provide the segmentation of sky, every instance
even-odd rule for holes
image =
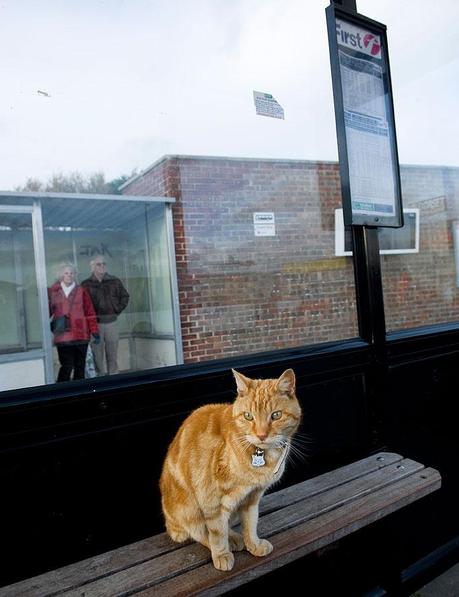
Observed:
[[[55,173],[77,171],[87,174],[102,170],[108,180],[146,168],[165,154],[206,155],[321,160],[338,160],[325,13],[325,0],[0,0],[0,164],[0,190],[12,190],[30,177],[46,181]],[[357,0],[358,12],[387,24],[400,163],[459,166],[459,119],[457,106],[459,93],[459,1],[453,0],[402,2],[398,0]],[[255,114],[253,90],[271,93],[285,110],[285,121]]]

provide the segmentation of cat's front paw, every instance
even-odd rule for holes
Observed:
[[[228,571],[232,569],[234,565],[234,555],[230,552],[217,555],[212,554],[213,563],[216,569],[224,571]]]
[[[272,552],[274,546],[270,542],[264,539],[260,539],[257,543],[251,543],[247,546],[247,550],[253,555],[259,557],[265,556]]]

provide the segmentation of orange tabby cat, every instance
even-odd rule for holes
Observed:
[[[277,379],[250,379],[233,370],[239,394],[233,404],[210,404],[197,409],[183,423],[169,448],[162,470],[160,486],[167,532],[174,541],[182,542],[189,538],[196,540],[210,549],[214,566],[221,570],[231,570],[234,563],[233,551],[246,549],[255,556],[265,556],[273,550],[271,543],[257,536],[258,510],[259,500],[269,486],[279,480],[284,470],[292,436],[297,430],[301,417],[301,409],[295,394],[295,376],[293,370],[288,369]],[[242,529],[242,535],[230,529],[230,517],[239,513]]]

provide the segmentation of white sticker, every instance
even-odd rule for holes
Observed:
[[[256,212],[253,214],[254,228],[254,236],[276,236],[275,225],[275,217],[273,212]]]
[[[271,94],[261,92],[253,91],[254,101],[256,109],[256,114],[275,118],[284,119],[284,110],[276,100]]]

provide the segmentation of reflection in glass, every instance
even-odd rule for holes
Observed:
[[[103,266],[94,265],[119,282],[129,295],[127,306],[117,313],[121,307],[120,303],[108,305],[117,319],[108,318],[98,313],[98,323],[108,324],[107,333],[114,333],[109,324],[114,323],[120,339],[117,354],[118,367],[108,368],[106,349],[101,373],[124,372],[173,364],[176,362],[169,261],[165,233],[165,207],[163,203],[149,204],[142,202],[115,200],[84,201],[84,210],[81,201],[68,202],[64,199],[43,204],[43,215],[48,285],[51,281],[50,276],[59,262],[72,259],[77,265],[79,280],[84,284],[92,276],[91,263],[98,256],[102,258]],[[96,357],[96,373],[98,344],[91,347]],[[95,299],[96,312],[99,301]]]
[[[37,286],[33,246],[31,214],[0,213],[0,354],[15,352],[24,352],[41,345],[40,339],[41,333],[37,294]]]
[[[75,194],[12,195],[3,192],[0,201],[0,390],[55,382],[62,367],[51,331],[47,305],[40,310],[39,293],[47,295],[47,290],[56,283],[59,267],[64,263],[76,264],[76,283],[86,285],[85,280],[92,280],[94,268],[102,271],[104,281],[109,280],[110,292],[101,302],[92,297],[97,312],[102,342],[91,342],[85,366],[85,377],[149,369],[176,364],[182,360],[180,340],[177,336],[177,314],[173,309],[174,302],[172,294],[175,262],[171,268],[170,247],[173,242],[169,235],[166,215],[169,208],[162,199],[140,198],[127,200],[109,195],[95,199]],[[75,377],[75,369],[69,377],[61,376],[61,381]],[[105,348],[100,359],[98,352],[99,345]],[[36,267],[36,254],[41,256],[38,260],[43,266]]]

